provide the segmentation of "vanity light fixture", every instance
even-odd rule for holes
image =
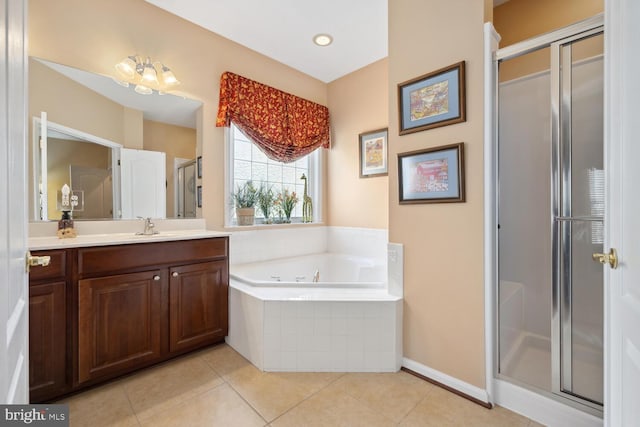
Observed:
[[[161,94],[171,91],[181,83],[169,68],[165,65],[159,62],[153,62],[150,57],[143,58],[141,55],[129,55],[115,66],[117,74],[114,79],[117,83],[123,86],[135,85],[135,92],[140,94],[147,95],[151,94],[155,91]]]
[[[333,39],[331,35],[327,34],[318,34],[313,37],[313,41],[316,45],[324,47],[330,45],[333,41]]]

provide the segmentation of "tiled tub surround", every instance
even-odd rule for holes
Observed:
[[[267,231],[268,235],[251,231],[246,235],[234,232],[231,237],[231,256],[230,311],[228,343],[261,370],[280,371],[393,372],[400,368],[402,353],[402,289],[389,293],[387,273],[387,230],[379,230],[333,227],[310,227]],[[302,266],[315,258],[321,266],[319,283],[297,283],[286,279],[287,257]],[[394,267],[388,270],[401,270],[402,256],[401,247],[390,245]],[[353,262],[364,262],[368,268],[363,269],[364,274],[358,278],[353,267]],[[294,271],[289,274],[292,278],[313,275],[313,270],[303,274]],[[271,267],[265,254],[279,254]],[[253,274],[259,274],[261,269],[265,276],[261,279],[255,276],[246,280]],[[281,277],[281,281],[270,279],[272,275]],[[280,269],[280,273],[272,274],[272,268]],[[309,255],[300,257],[300,252]],[[233,278],[242,274],[243,278]]]

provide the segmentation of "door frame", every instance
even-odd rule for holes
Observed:
[[[28,277],[26,270],[28,205],[27,176],[27,77],[27,2],[22,0],[0,0],[0,19],[4,36],[0,45],[0,166],[2,176],[0,183],[1,202],[0,207],[0,229],[5,238],[0,251],[0,404],[25,404],[29,402],[28,325],[29,302]]]
[[[605,162],[608,171],[606,177],[607,201],[605,209],[605,249],[617,248],[620,265],[617,269],[605,268],[604,292],[605,300],[605,408],[604,419],[606,427],[623,425],[630,414],[638,412],[637,405],[640,386],[632,381],[637,378],[639,365],[637,325],[633,321],[639,316],[636,311],[631,323],[623,317],[638,309],[638,301],[634,307],[629,306],[630,295],[638,291],[640,271],[637,237],[640,225],[637,214],[638,201],[637,194],[628,183],[637,182],[640,177],[636,163],[640,158],[637,142],[640,135],[640,125],[636,118],[640,105],[636,95],[640,89],[636,71],[640,65],[640,61],[633,49],[640,35],[637,22],[640,17],[640,4],[635,0],[605,0],[605,23],[607,30],[605,68]]]
[[[544,424],[602,426],[602,412],[561,397],[550,393],[546,395],[532,391],[496,377],[497,367],[498,324],[497,320],[496,285],[498,276],[497,241],[498,178],[497,174],[498,74],[498,60],[520,56],[535,50],[542,44],[547,44],[570,37],[578,32],[591,30],[604,24],[604,13],[550,33],[545,34],[502,49],[496,48],[500,37],[491,23],[485,23],[485,63],[484,88],[485,92],[484,139],[484,236],[485,332],[485,382],[490,401],[523,414]]]

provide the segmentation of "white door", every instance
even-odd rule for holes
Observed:
[[[148,151],[122,148],[121,153],[121,173],[122,217],[129,219],[139,217],[166,218],[166,154],[161,152]]]
[[[26,0],[0,0],[0,24],[3,34],[0,45],[0,235],[5,236],[0,247],[0,403],[29,403],[28,365],[28,291],[25,259],[27,248],[27,215],[26,128],[26,82],[27,61],[25,40],[26,24]]]
[[[640,82],[638,75],[640,62],[637,51],[640,40],[640,2],[636,0],[606,0],[605,5],[605,26],[607,34],[605,50],[605,145],[607,166],[608,196],[607,212],[608,220],[608,246],[618,249],[619,265],[617,269],[605,268],[605,425],[613,427],[622,426],[640,426],[640,169],[638,165],[640,161]]]

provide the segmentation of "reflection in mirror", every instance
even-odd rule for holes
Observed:
[[[186,161],[178,166],[178,181],[177,190],[178,216],[186,218],[196,218],[196,160],[190,160],[190,161]]]
[[[125,195],[129,188],[121,188],[119,159],[119,147],[134,149],[140,151],[165,153],[165,170],[162,187],[165,215],[157,214],[153,217],[195,217],[195,198],[186,193],[189,188],[189,178],[184,176],[183,185],[179,182],[179,166],[195,160],[197,135],[196,116],[202,105],[200,102],[173,95],[141,95],[118,85],[109,77],[31,57],[29,61],[29,112],[34,121],[30,160],[30,205],[31,218],[37,220],[58,220],[60,214],[52,203],[40,202],[42,176],[49,177],[49,185],[45,192],[64,179],[71,183],[74,174],[77,185],[84,179],[93,193],[90,203],[85,202],[85,210],[74,214],[75,219],[121,218],[130,219],[131,211],[122,209],[120,197],[121,189]],[[47,152],[42,155],[39,149],[40,127],[35,125],[42,112],[47,112],[47,120],[68,132],[48,134]],[[50,172],[42,163],[43,158],[53,168]]]
[[[33,150],[35,187],[34,192],[35,219],[41,220],[56,219],[60,217],[56,202],[57,191],[66,183],[75,191],[82,191],[84,195],[84,209],[72,212],[73,219],[108,219],[119,218],[120,192],[119,177],[113,173],[119,163],[121,145],[72,129],[49,122],[44,112],[40,119],[34,119],[34,139]]]

